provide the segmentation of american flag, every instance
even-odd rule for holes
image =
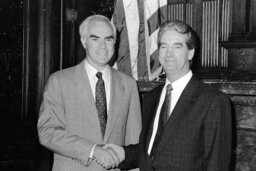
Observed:
[[[167,0],[116,0],[112,20],[115,25],[117,29],[118,34],[117,49],[117,56],[116,67],[120,70],[132,76],[137,80],[148,80],[150,81],[158,78],[162,71],[161,67],[158,60],[157,43],[157,36],[159,25],[167,20]]]

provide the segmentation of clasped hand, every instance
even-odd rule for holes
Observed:
[[[95,147],[93,156],[95,161],[100,165],[106,169],[111,169],[116,168],[119,164],[121,162],[125,159],[125,154],[124,149],[120,146],[113,144],[108,144],[104,145],[98,145]]]

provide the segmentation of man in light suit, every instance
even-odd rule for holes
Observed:
[[[41,144],[54,152],[54,158],[53,171],[100,171],[107,170],[102,167],[114,168],[119,161],[111,151],[102,149],[102,144],[113,143],[120,145],[127,145],[133,143],[138,143],[141,126],[141,117],[139,97],[136,81],[130,77],[107,65],[114,52],[114,46],[116,38],[116,31],[114,26],[106,17],[99,15],[93,15],[84,20],[79,28],[82,44],[86,51],[86,59],[79,64],[73,67],[59,71],[51,75],[44,90],[43,100],[40,109],[38,123],[38,131],[39,139]],[[105,126],[101,121],[100,116],[98,116],[99,110],[96,106],[96,96],[97,92],[96,87],[100,78],[96,74],[101,71],[103,82],[105,101],[104,109],[108,110],[105,117]]]
[[[143,127],[140,137],[139,144],[121,147],[111,144],[104,147],[114,150],[118,155],[121,161],[124,160],[118,167],[124,169],[135,167],[139,167],[141,171],[228,171],[230,162],[231,152],[231,108],[229,100],[226,95],[208,85],[198,80],[192,73],[190,69],[190,64],[195,52],[196,46],[196,37],[195,33],[190,26],[181,22],[168,22],[161,26],[158,35],[159,60],[166,74],[166,79],[165,84],[156,87],[145,96],[142,109],[143,113]],[[170,96],[169,106],[165,108],[166,104]],[[162,117],[162,113],[167,113],[166,118]],[[162,112],[164,108],[166,112]],[[164,118],[166,123],[163,122]]]

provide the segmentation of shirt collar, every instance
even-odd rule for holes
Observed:
[[[187,84],[188,83],[192,76],[192,72],[190,69],[188,73],[187,73],[183,76],[177,80],[172,83],[167,79],[166,78],[165,87],[164,85],[165,89],[167,85],[170,84],[171,84],[174,90],[177,89],[184,89],[184,88]]]
[[[95,77],[97,72],[98,72],[91,64],[90,65],[86,59],[85,60],[85,64],[84,62],[85,69],[89,77]],[[110,72],[109,66],[107,65],[104,69],[100,71],[102,73],[104,81],[105,80],[109,80]]]

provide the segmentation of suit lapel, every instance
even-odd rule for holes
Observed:
[[[194,96],[195,98],[196,89],[198,82],[193,76],[182,93],[167,123],[161,139],[158,146],[156,148],[156,153],[153,155],[157,155],[161,150],[168,142],[173,140],[172,138],[175,133],[176,132],[177,132],[178,125],[182,122],[184,116],[185,116],[190,112],[188,112],[191,108],[193,100]]]
[[[84,61],[77,65],[74,75],[74,79],[76,86],[76,98],[78,99],[77,102],[79,103],[83,103],[79,106],[83,107],[82,112],[89,118],[87,119],[93,122],[93,123],[97,123],[100,131],[100,125],[98,117],[97,108],[96,110],[95,102],[91,88],[89,81],[89,79],[84,67]]]
[[[147,152],[150,141],[152,134],[153,129],[154,121],[156,114],[160,99],[162,90],[164,86],[164,84],[156,88],[152,94],[148,99],[144,99],[147,100],[151,100],[145,104],[150,104],[151,108],[147,105],[145,108],[146,113],[145,111],[144,117],[152,117],[147,119],[148,123],[146,130],[145,129],[146,134],[145,139],[146,139],[145,144],[145,152],[148,154]]]
[[[125,89],[126,88],[122,85],[120,76],[117,72],[117,71],[110,67],[111,75],[111,86],[110,97],[110,101],[108,113],[108,118],[107,122],[106,131],[104,139],[104,142],[105,144],[108,140],[114,127],[116,121],[118,117],[119,109],[121,108],[117,107],[122,105],[122,98],[124,95]]]

